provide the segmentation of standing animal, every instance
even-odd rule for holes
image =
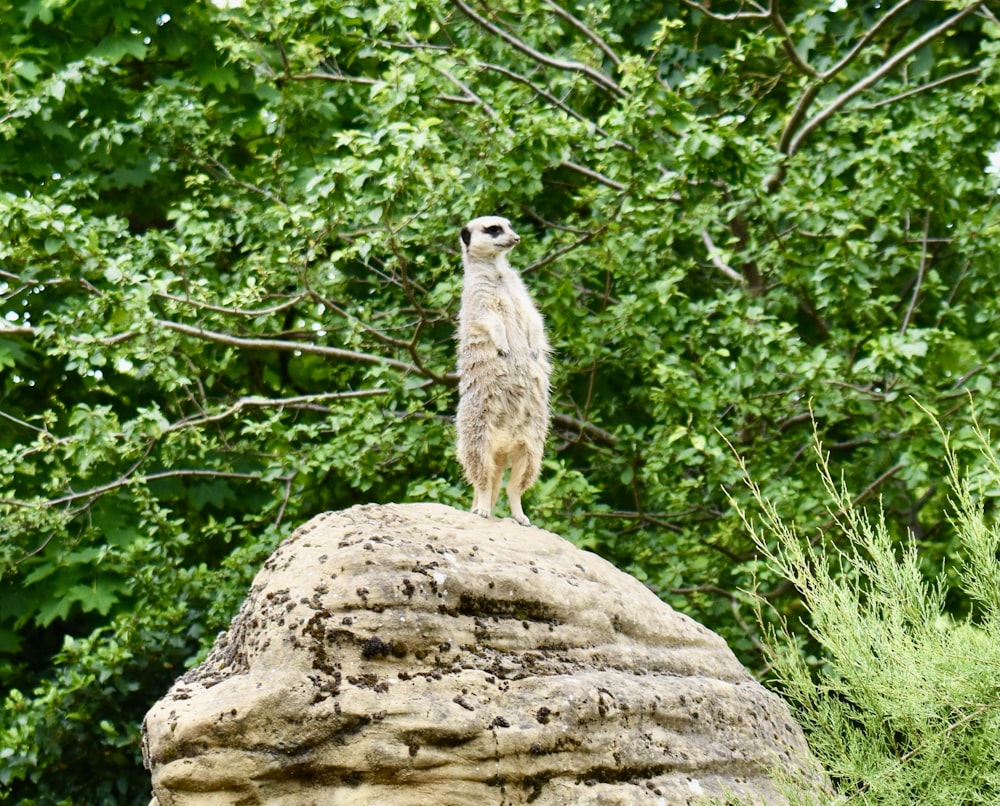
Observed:
[[[512,518],[523,526],[531,525],[521,505],[521,494],[538,479],[549,423],[550,350],[541,316],[519,274],[510,265],[506,254],[521,241],[506,218],[484,215],[471,221],[460,230],[464,275],[458,333],[459,403],[457,413],[457,452],[465,477],[474,489],[472,512],[488,518],[496,505],[504,472],[511,468],[506,490]]]

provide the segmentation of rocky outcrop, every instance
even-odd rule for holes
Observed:
[[[290,806],[366,804],[689,804],[708,796],[738,795],[766,805],[784,802],[775,773],[812,779],[806,745],[782,702],[754,681],[719,637],[661,602],[638,581],[553,534],[432,504],[362,506],[317,517],[291,535],[265,563],[240,611],[203,664],[184,675],[146,715],[142,745],[157,806]]]

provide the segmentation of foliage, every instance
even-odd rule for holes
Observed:
[[[836,803],[957,805],[995,802],[1000,794],[1000,775],[995,758],[1000,725],[1000,703],[996,697],[1000,652],[1000,528],[985,507],[1000,481],[1000,461],[986,438],[981,439],[986,469],[963,477],[957,457],[949,450],[946,459],[955,509],[956,546],[953,557],[958,592],[973,606],[967,616],[951,616],[946,601],[950,591],[942,579],[929,583],[921,569],[920,548],[913,539],[897,545],[881,513],[870,515],[853,505],[847,489],[835,482],[821,453],[821,477],[846,542],[840,546],[802,539],[754,489],[763,525],[749,525],[766,562],[796,586],[808,612],[809,634],[819,648],[819,658],[810,658],[786,619],[764,639],[772,672],[808,736],[812,748],[838,788]]]
[[[966,397],[973,395],[984,423],[998,416],[992,392],[1000,299],[997,161],[1000,25],[988,3],[726,3],[415,0],[362,4],[341,0],[229,3],[0,1],[0,228],[0,668],[5,706],[0,731],[0,793],[27,802],[143,803],[148,780],[138,764],[137,725],[145,709],[228,621],[261,560],[290,529],[318,512],[363,502],[429,500],[468,505],[453,452],[454,328],[460,282],[457,231],[474,214],[508,215],[524,239],[513,254],[546,317],[556,353],[554,430],[542,480],[525,501],[532,520],[608,557],[728,639],[749,664],[759,667],[754,630],[738,606],[760,553],[725,495],[745,496],[727,438],[752,465],[763,494],[803,527],[835,529],[806,470],[810,402],[833,469],[863,499],[879,494],[892,535],[914,532],[922,574],[934,574],[959,546],[935,470],[945,448],[909,398],[933,408],[962,457],[976,456]],[[765,569],[760,579],[780,613],[797,612],[788,585]],[[105,765],[75,765],[74,748],[98,748]],[[975,604],[958,589],[947,609],[959,618]]]

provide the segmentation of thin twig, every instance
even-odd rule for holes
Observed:
[[[319,80],[359,84],[370,86],[384,86],[387,82],[381,80],[324,71],[307,73],[293,74],[287,77],[291,80],[299,81]]]
[[[32,430],[40,434],[51,436],[50,432],[45,429],[35,426],[4,411],[0,410],[0,416],[10,421],[27,429]]]
[[[522,75],[503,66],[480,61],[479,66],[486,69],[497,72],[528,87],[551,104],[575,119],[586,124],[605,137],[610,137],[608,132],[588,118],[578,112],[546,89]],[[612,144],[618,147],[622,147],[634,152],[634,148],[622,142],[617,140]]]
[[[221,175],[224,180],[232,184],[258,194],[278,205],[287,208],[286,202],[279,197],[273,192],[239,179],[235,177],[229,169],[220,161],[214,157],[210,157],[209,161]]]
[[[222,411],[181,420],[163,429],[162,433],[166,434],[224,420],[246,408],[307,409],[323,412],[329,411],[329,407],[316,405],[324,401],[352,399],[385,395],[391,392],[387,389],[369,389],[307,395],[285,398],[268,398],[260,396],[247,396],[238,399]]]
[[[906,98],[938,87],[946,83],[979,74],[982,71],[980,67],[976,67],[960,71],[911,89],[890,97],[868,104],[864,105],[863,109],[874,109],[891,104]]]
[[[132,476],[134,468],[127,473],[112,482],[80,492],[68,494],[59,498],[46,501],[44,505],[48,507],[52,507],[86,498],[92,498],[133,483],[143,483],[167,478],[180,477],[203,477],[226,478],[265,481],[260,474],[198,469],[189,469],[164,471],[138,476]],[[17,505],[26,505],[21,502],[11,501],[4,502]]]
[[[618,191],[623,191],[627,189],[627,185],[618,182],[594,170],[570,161],[564,161],[558,166],[580,174],[585,177]]]
[[[910,302],[900,327],[900,335],[904,335],[908,327],[917,305],[928,263],[928,238],[930,222],[930,209],[925,211],[923,230],[923,236],[920,262]]]
[[[522,274],[530,273],[550,263],[571,251],[586,243],[598,235],[607,230],[609,225],[605,224],[592,231],[587,231],[573,242],[556,250],[521,270]]]
[[[701,4],[692,0],[684,0],[686,5],[698,11],[711,19],[717,21],[728,22],[746,19],[767,19],[769,16],[769,11],[755,3],[749,3],[757,9],[757,11],[740,11],[727,14],[722,14],[711,11]]]
[[[154,292],[155,297],[202,309],[229,315],[248,317],[257,317],[269,315],[282,311],[299,303],[304,298],[305,294],[298,294],[281,303],[267,308],[257,309],[246,309],[226,307],[163,292]]]

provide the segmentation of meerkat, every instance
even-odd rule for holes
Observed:
[[[510,265],[506,254],[521,241],[506,218],[487,215],[470,221],[460,232],[464,274],[458,332],[459,403],[457,413],[457,453],[466,479],[474,488],[472,512],[488,518],[496,505],[503,475],[510,468],[506,491],[512,518],[523,526],[531,525],[521,505],[521,496],[538,478],[549,425],[550,351],[542,318],[519,274]]]

